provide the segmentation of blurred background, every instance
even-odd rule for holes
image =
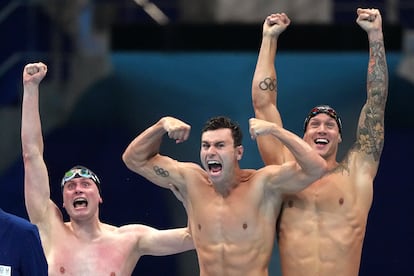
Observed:
[[[411,110],[414,99],[414,0],[355,1],[351,0],[128,0],[66,0],[0,1],[0,33],[3,37],[0,48],[0,176],[1,208],[27,219],[23,196],[23,171],[20,136],[22,84],[21,76],[24,65],[29,62],[44,61],[48,66],[48,74],[41,84],[41,113],[45,144],[45,158],[50,174],[52,199],[61,207],[60,179],[66,170],[76,164],[82,164],[94,170],[101,177],[104,202],[101,206],[101,221],[117,225],[140,223],[162,229],[186,226],[186,215],[181,203],[167,190],[159,188],[126,169],[121,159],[122,152],[136,135],[165,115],[175,116],[192,125],[192,134],[187,142],[179,145],[166,139],[161,152],[182,161],[199,162],[200,128],[210,116],[227,115],[238,121],[244,131],[245,156],[241,162],[243,167],[258,168],[262,166],[255,142],[248,137],[248,119],[253,116],[250,94],[251,82],[261,38],[262,22],[269,13],[286,12],[293,23],[280,37],[277,64],[279,87],[279,106],[286,128],[301,136],[303,119],[313,106],[326,103],[336,108],[344,122],[343,140],[338,157],[339,161],[353,142],[359,112],[366,98],[365,84],[368,58],[367,35],[355,24],[357,7],[377,7],[382,14],[390,80],[386,116],[386,140],[379,171],[375,181],[373,206],[370,213],[364,245],[360,275],[414,275],[411,259],[414,254],[414,235],[412,195],[414,191],[413,181],[409,173],[413,165],[414,148],[411,141],[414,134],[414,119]],[[198,275],[196,254],[192,251],[172,256],[160,257],[145,256],[138,262],[134,275]],[[276,245],[270,269],[270,275],[280,275]]]

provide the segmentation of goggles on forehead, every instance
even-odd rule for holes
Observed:
[[[71,180],[76,177],[82,177],[87,178],[93,180],[97,185],[99,189],[100,182],[99,179],[95,173],[86,168],[77,168],[69,170],[65,173],[63,179],[62,177],[61,186],[63,188],[65,183]]]
[[[335,119],[339,118],[336,112],[333,108],[322,106],[319,107],[314,107],[309,113],[309,115],[313,115],[314,116],[320,113],[324,113],[330,116]]]
[[[321,105],[323,106],[318,106],[313,108],[305,119],[304,124],[304,130],[305,132],[310,119],[318,114],[322,113],[326,114],[335,120],[337,124],[339,129],[339,133],[343,132],[342,131],[342,123],[340,117],[339,117],[334,109],[326,105]]]

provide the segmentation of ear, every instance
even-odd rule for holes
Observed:
[[[101,203],[102,205],[103,201],[103,200],[101,196],[99,198],[99,203]]]
[[[241,160],[243,155],[244,149],[242,145],[238,146],[236,148],[236,156],[237,160]]]
[[[340,133],[339,136],[338,142],[341,143],[342,141],[342,135]]]

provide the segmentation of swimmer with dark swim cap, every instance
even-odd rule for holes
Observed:
[[[305,119],[303,128],[304,130],[304,132],[306,132],[307,126],[311,118],[321,113],[326,114],[335,120],[338,126],[340,135],[342,132],[342,124],[341,120],[339,116],[333,108],[328,105],[321,105],[314,107],[308,114],[308,115]]]
[[[76,165],[66,172],[63,177],[61,183],[61,188],[63,192],[64,184],[74,178],[82,177],[90,179],[95,182],[98,188],[100,194],[101,192],[100,181],[97,175],[91,170],[85,167],[80,165]]]

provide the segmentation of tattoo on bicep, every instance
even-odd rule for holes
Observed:
[[[368,155],[372,155],[375,161],[379,161],[381,153],[383,148],[384,142],[384,134],[383,111],[377,106],[372,106],[363,109],[365,119],[364,120],[363,124],[360,125],[358,133],[358,140],[359,150],[363,152]]]
[[[276,78],[273,79],[269,77],[267,77],[259,83],[259,88],[264,91],[276,91],[277,83]]]
[[[153,169],[156,175],[163,177],[167,177],[169,176],[169,172],[166,170],[160,167],[156,166],[154,166]]]

